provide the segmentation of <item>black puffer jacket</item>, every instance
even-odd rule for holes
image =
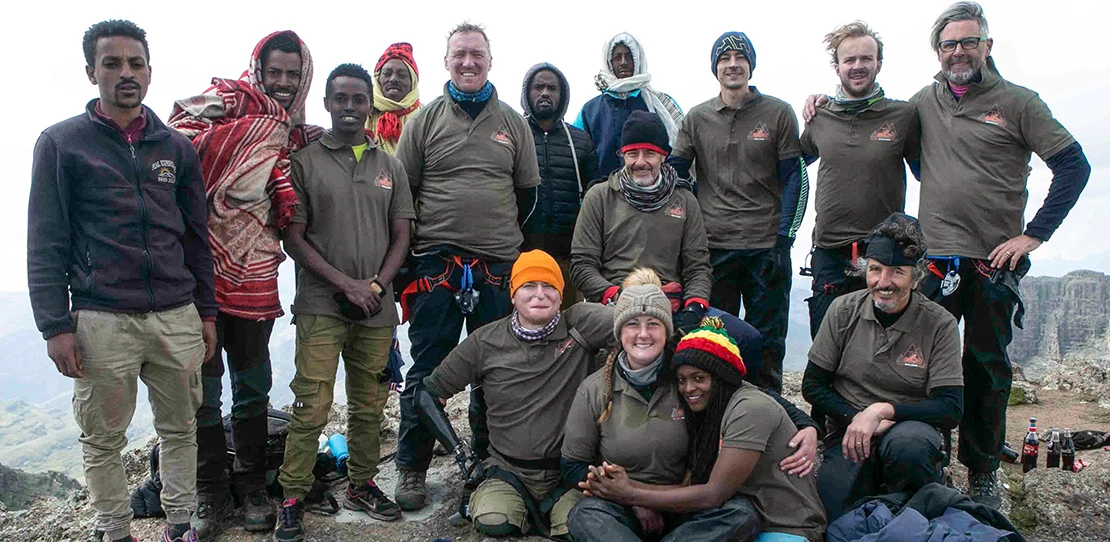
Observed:
[[[524,235],[536,234],[572,236],[584,192],[591,182],[600,178],[597,159],[592,141],[587,133],[563,121],[569,99],[569,85],[563,73],[551,64],[543,63],[534,66],[527,72],[523,83],[521,103],[533,132],[542,183],[539,187],[534,211],[523,226]],[[528,91],[535,74],[542,70],[549,70],[555,73],[560,81],[562,91],[557,116],[558,120],[550,131],[544,132],[533,117],[528,97]],[[574,155],[568,142],[568,132],[574,147]],[[577,175],[574,160],[575,154],[578,162]]]

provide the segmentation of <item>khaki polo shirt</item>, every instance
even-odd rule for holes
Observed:
[[[422,252],[438,245],[452,245],[467,254],[500,262],[515,261],[523,238],[518,222],[515,189],[537,187],[541,182],[532,133],[525,120],[508,105],[498,100],[495,90],[483,110],[473,120],[449,95],[445,84],[444,94],[423,108],[421,113],[407,123],[398,144],[396,156],[403,164],[408,175],[418,213],[412,251]]]
[[[606,406],[604,401],[605,385],[603,370],[592,374],[579,388],[566,423],[565,437],[562,448],[562,457],[567,460],[599,465],[603,461],[620,465],[626,469],[631,479],[645,484],[670,485],[681,483],[685,476],[688,437],[686,432],[683,408],[674,385],[667,383],[660,384],[655,390],[650,400],[646,400],[621,377],[619,370],[614,370],[612,408],[610,417],[603,424],[596,423]]]
[[[677,156],[693,161],[698,183],[698,199],[705,217],[709,246],[713,249],[760,249],[774,246],[781,217],[783,187],[778,178],[778,161],[801,156],[798,123],[794,112],[788,104],[774,97],[763,95],[753,86],[749,98],[737,109],[731,108],[718,96],[693,108],[682,121],[673,152]]]
[[[910,101],[916,105],[922,128],[922,155],[920,220],[929,244],[928,253],[934,256],[962,256],[985,259],[996,246],[1023,233],[1031,152],[1045,160],[1075,142],[1072,136],[1053,116],[1047,105],[1032,91],[1001,78],[995,69],[993,59],[989,57],[982,71],[982,81],[972,84],[960,101],[954,100],[943,74],[938,74],[935,82],[919,91]]]
[[[465,389],[468,384],[481,385],[484,391],[491,448],[491,463],[514,473],[539,494],[549,491],[559,481],[559,472],[517,468],[504,459],[502,453],[519,460],[534,460],[559,457],[564,425],[579,385],[593,370],[594,353],[599,348],[616,345],[613,330],[614,308],[592,303],[579,303],[563,311],[557,327],[546,339],[525,342],[513,335],[510,316],[481,327],[459,344],[423,382],[434,395],[446,399]],[[570,333],[573,327],[578,337]]]
[[[406,173],[400,162],[369,141],[360,161],[356,160],[351,146],[339,143],[328,131],[322,138],[291,156],[292,183],[301,203],[296,209],[292,222],[306,224],[306,240],[330,265],[351,278],[369,280],[378,274],[390,244],[390,221],[394,219],[414,219],[415,215]],[[294,315],[321,315],[344,319],[333,296],[340,290],[307,268],[301,267],[293,310]],[[387,283],[381,298],[382,310],[375,315],[356,323],[374,328],[399,325],[392,285]]]
[[[801,137],[801,148],[806,155],[820,158],[814,201],[816,216],[813,238],[816,246],[823,248],[838,248],[867,237],[875,226],[895,211],[904,211],[906,194],[906,170],[904,161],[918,161],[920,154],[920,130],[915,107],[907,102],[884,98],[862,111],[850,113],[831,101],[818,108],[815,117],[806,127]]]
[[[644,212],[632,207],[624,197],[617,171],[606,182],[593,185],[586,194],[577,220],[571,248],[571,282],[587,299],[598,300],[609,286],[617,285],[637,267],[651,267],[663,282],[677,282],[683,285],[685,298],[696,297],[708,300],[712,283],[712,270],[702,214],[697,198],[686,189],[676,187],[668,203],[656,211]]]
[[[760,456],[754,468],[737,493],[750,499],[760,516],[764,531],[795,534],[816,542],[823,540],[827,520],[822,502],[818,494],[814,475],[797,477],[780,470],[779,463],[796,451],[788,445],[798,431],[782,407],[767,395],[745,381],[730,399],[721,421],[721,446],[759,452]]]
[[[874,315],[873,302],[867,289],[837,297],[831,306],[809,352],[809,362],[835,374],[834,390],[855,408],[861,410],[876,402],[889,402],[895,405],[920,402],[928,398],[936,387],[963,386],[963,371],[961,362],[960,339],[956,321],[944,308],[915,291],[905,313],[889,328],[883,328]]]

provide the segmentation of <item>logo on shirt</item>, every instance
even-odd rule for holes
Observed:
[[[556,351],[556,357],[560,356],[575,343],[575,341],[572,336],[571,338],[568,338],[557,346]]]
[[[765,122],[759,122],[753,130],[749,132],[747,137],[749,140],[764,141],[770,138],[770,132]]]
[[[670,419],[676,421],[683,420],[685,419],[684,414],[684,410],[676,406],[672,407],[672,411],[670,415]]]
[[[499,143],[510,146],[514,145],[512,139],[507,129],[503,126],[494,131],[490,138]]]
[[[987,124],[995,125],[1001,127],[1006,127],[1006,120],[1003,113],[1003,108],[996,104],[985,113],[978,118],[980,120]]]
[[[175,184],[176,180],[176,166],[172,160],[159,160],[152,163],[151,168],[155,174],[158,182],[168,184]]]
[[[873,141],[893,141],[897,136],[895,127],[893,123],[888,122],[882,124],[882,126],[871,134],[870,139]]]
[[[919,348],[915,345],[911,344],[910,348],[901,356],[901,362],[903,366],[914,368],[925,368],[926,362]]]
[[[374,183],[375,185],[387,190],[392,190],[392,182],[389,176],[388,171],[383,169],[380,172]]]
[[[685,209],[680,202],[675,202],[666,212],[667,216],[678,219],[684,219],[686,215]]]

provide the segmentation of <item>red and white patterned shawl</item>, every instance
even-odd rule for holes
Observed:
[[[256,320],[277,318],[283,314],[277,283],[278,266],[286,258],[281,249],[278,231],[289,224],[299,201],[291,183],[290,155],[322,136],[323,128],[304,124],[304,107],[312,78],[312,60],[308,49],[291,30],[272,33],[259,42],[252,53],[250,69],[237,80],[213,78],[211,87],[203,95],[176,101],[169,125],[191,139],[201,159],[209,210],[208,223],[211,248],[215,265],[216,296],[222,312],[238,317]],[[261,51],[267,41],[284,32],[297,39],[301,46],[302,74],[294,104],[288,112],[266,94],[261,81],[262,66]]]

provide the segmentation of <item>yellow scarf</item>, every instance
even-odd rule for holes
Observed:
[[[417,76],[410,66],[406,64],[413,82],[413,88],[400,102],[394,101],[386,97],[382,92],[377,76],[373,77],[373,90],[374,110],[367,122],[367,126],[375,135],[375,140],[378,146],[390,154],[395,154],[400,132],[404,124],[418,112],[421,106],[419,102],[419,85]],[[398,120],[400,125],[396,133],[397,138],[391,138],[383,137],[379,128],[379,119],[388,114],[392,114]]]

